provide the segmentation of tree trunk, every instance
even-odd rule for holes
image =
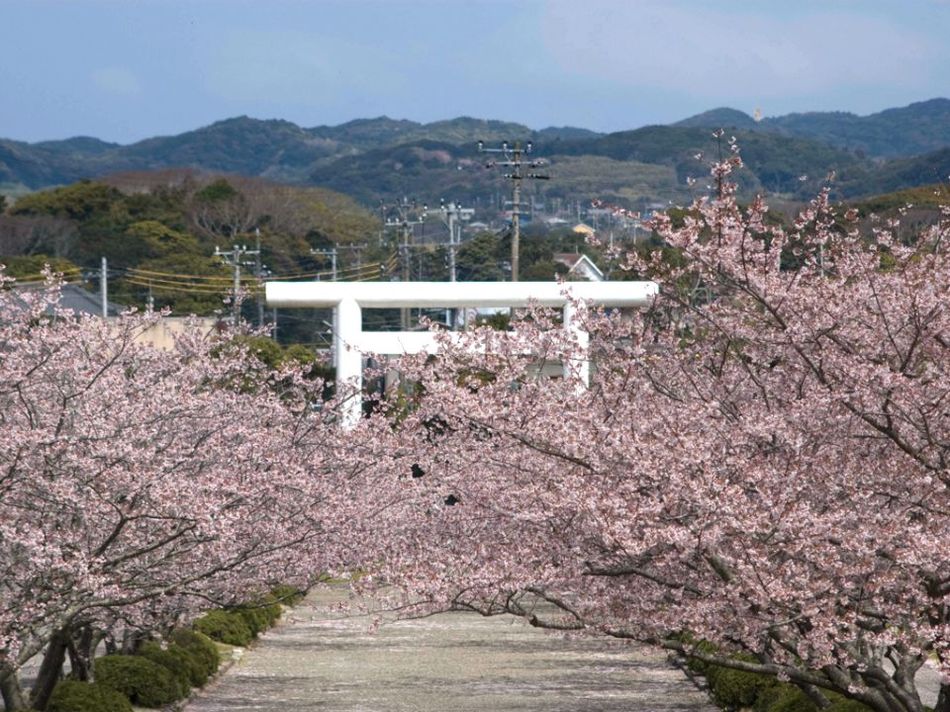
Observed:
[[[934,712],[950,712],[950,682],[946,682],[941,684],[938,697],[938,700],[934,708]]]
[[[802,683],[797,685],[812,702],[820,709],[825,709],[831,706],[831,702],[820,689],[813,685],[804,683]]]
[[[91,680],[93,654],[96,642],[93,629],[88,625],[83,625],[70,636],[68,643],[68,650],[71,668],[71,673],[74,678],[81,681],[87,681]]]
[[[20,686],[18,673],[4,666],[0,670],[0,694],[3,700],[5,712],[13,712],[27,709],[27,703]]]
[[[68,629],[60,629],[53,634],[50,640],[35,682],[31,691],[30,698],[31,708],[38,710],[45,710],[56,684],[61,678],[63,664],[65,660],[66,651],[70,635]]]
[[[128,630],[124,633],[120,652],[127,655],[134,654],[140,648],[142,644],[148,640],[148,634],[141,631]]]

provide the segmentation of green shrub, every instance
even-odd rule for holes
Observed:
[[[754,708],[756,712],[819,712],[819,708],[798,688],[789,684],[779,684],[772,688],[765,690],[757,700]]]
[[[108,655],[96,659],[94,668],[96,682],[112,688],[125,695],[134,705],[146,707],[160,707],[180,699],[179,688],[172,674],[164,667],[142,656],[130,655]]]
[[[231,645],[245,647],[253,640],[253,632],[243,617],[239,613],[218,609],[209,612],[195,621],[194,626],[197,631],[202,633],[214,640]]]
[[[187,697],[191,688],[192,668],[198,665],[183,648],[172,644],[167,649],[163,649],[159,643],[149,640],[140,647],[136,654],[162,666],[168,670],[172,675],[176,684],[179,698]]]
[[[832,702],[831,706],[825,709],[823,712],[871,712],[871,708],[857,700],[850,699],[837,695],[828,695]]]
[[[294,586],[284,584],[276,587],[272,590],[272,596],[275,601],[287,606],[293,606],[300,602],[306,594],[306,591],[300,589]]]
[[[778,684],[775,678],[771,676],[743,671],[722,666],[710,665],[705,672],[715,703],[721,707],[732,709],[752,706],[763,691]]]
[[[99,683],[90,683],[71,680],[63,680],[56,685],[46,709],[49,712],[132,712],[132,705],[125,696],[113,689]]]
[[[718,648],[708,641],[703,640],[697,641],[687,634],[680,634],[677,637],[683,640],[684,643],[695,642],[695,652],[706,654],[712,654],[716,652]],[[711,664],[692,657],[687,656],[687,667],[693,672],[701,675],[705,675]]]
[[[230,609],[231,611],[241,616],[255,637],[272,626],[279,618],[281,614],[281,607],[268,596],[264,601],[259,604],[255,605],[250,604]]]
[[[217,647],[213,641],[205,635],[196,631],[189,629],[180,628],[173,631],[169,637],[170,644],[179,647],[188,654],[193,664],[190,670],[192,685],[199,687],[204,685],[209,677],[216,672],[220,664],[220,655]]]

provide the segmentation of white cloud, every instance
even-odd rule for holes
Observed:
[[[110,94],[129,97],[138,95],[142,93],[142,88],[136,76],[128,68],[112,66],[94,70],[91,75],[92,82],[100,89]]]

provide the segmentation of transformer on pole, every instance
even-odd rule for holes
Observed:
[[[411,281],[411,256],[410,249],[412,245],[414,236],[414,226],[423,224],[428,208],[424,203],[420,208],[416,201],[404,198],[393,205],[381,205],[384,219],[384,226],[388,228],[396,228],[399,245],[402,281]],[[410,308],[401,308],[400,313],[400,328],[405,331],[409,329],[410,323]],[[386,217],[387,213],[392,213],[392,217]]]
[[[479,153],[494,153],[501,154],[504,159],[499,161],[491,160],[485,164],[486,168],[503,167],[511,170],[503,176],[512,181],[511,276],[511,282],[517,282],[519,273],[520,229],[520,201],[521,181],[526,179],[539,180],[549,180],[551,176],[530,172],[523,172],[523,168],[535,169],[547,164],[542,160],[526,161],[523,156],[531,153],[533,146],[532,141],[527,141],[523,149],[520,141],[516,141],[512,144],[504,140],[500,148],[486,148],[483,141],[477,141]]]

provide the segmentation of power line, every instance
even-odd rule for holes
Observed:
[[[239,246],[235,244],[230,251],[222,251],[216,245],[214,254],[234,270],[233,289],[233,317],[235,325],[238,323],[240,315],[240,301],[239,294],[241,286],[241,267],[246,266],[259,266],[259,260],[247,261],[245,257],[252,256],[256,258],[260,256],[260,249],[250,250],[244,245]]]

